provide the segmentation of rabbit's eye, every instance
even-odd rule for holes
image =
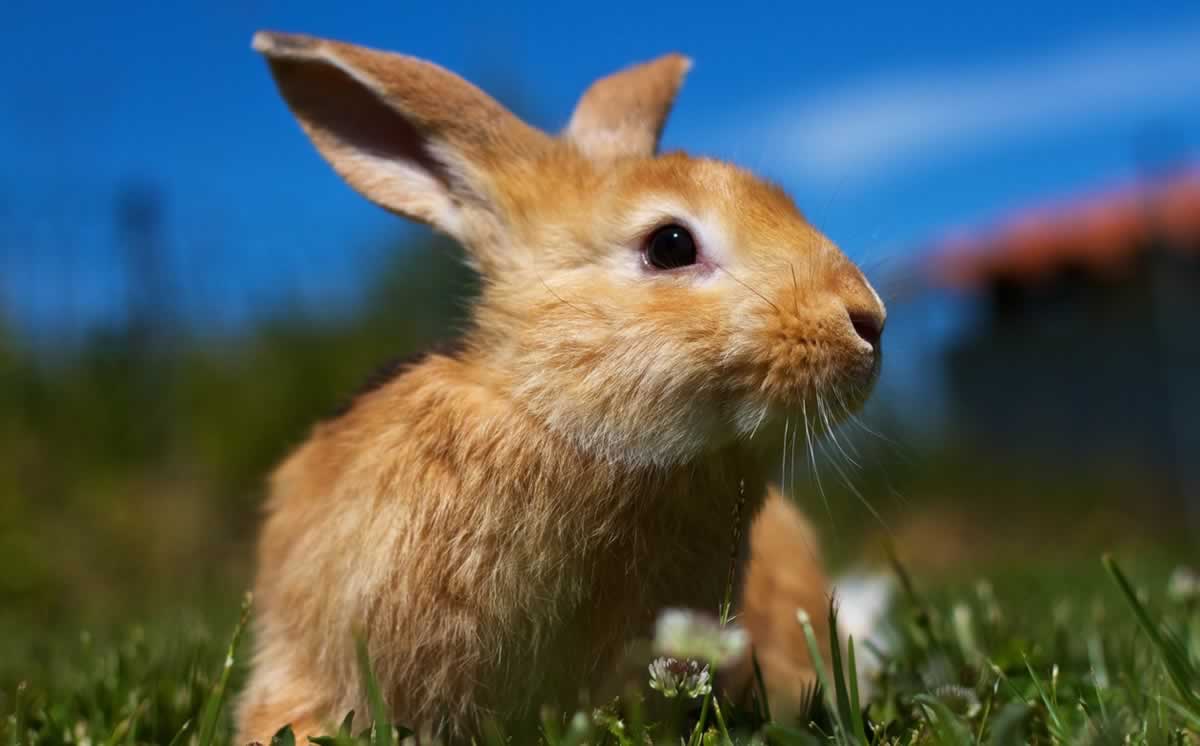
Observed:
[[[662,270],[668,270],[694,264],[697,259],[697,247],[691,234],[687,229],[675,224],[670,224],[657,229],[650,235],[645,247],[645,259],[652,267]]]

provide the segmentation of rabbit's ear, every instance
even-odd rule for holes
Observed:
[[[508,164],[535,156],[550,140],[548,136],[527,125],[476,87],[438,66],[414,58],[301,35],[258,32],[252,46],[266,57],[282,96],[320,153],[353,188],[388,210],[431,225],[470,246],[472,236],[485,229],[478,222],[495,216],[503,201],[503,171]]]
[[[576,144],[591,158],[600,159],[653,155],[657,149],[659,139],[677,93],[692,63],[690,59],[680,54],[668,54],[652,61],[630,67],[595,82],[582,96],[564,133],[565,137]]]

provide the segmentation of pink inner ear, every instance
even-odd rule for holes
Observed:
[[[338,67],[323,62],[294,59],[272,59],[271,69],[284,97],[295,114],[319,145],[322,139],[332,140],[329,145],[346,147],[385,159],[411,163],[434,177],[444,185],[449,185],[449,176],[443,164],[433,157],[427,146],[427,137],[402,114],[384,103],[373,91]]]

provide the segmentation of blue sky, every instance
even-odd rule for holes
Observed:
[[[686,52],[696,63],[668,127],[663,144],[732,159],[782,181],[816,223],[873,272],[881,273],[949,229],[979,224],[1023,205],[1134,174],[1138,141],[1163,153],[1200,154],[1200,7],[1193,1],[1149,4],[1081,2],[813,4],[783,3],[741,7],[677,2],[580,4],[355,2],[51,3],[6,0],[0,21],[0,138],[7,166],[0,174],[0,302],[13,316],[34,321],[105,318],[120,299],[111,217],[114,192],[132,179],[160,185],[167,199],[173,271],[186,281],[190,314],[229,323],[288,297],[331,309],[353,298],[376,245],[402,224],[354,195],[316,156],[278,99],[264,65],[248,47],[253,30],[269,28],[325,35],[430,58],[484,85],[519,91],[525,113],[537,124],[554,130],[564,124],[576,97],[593,77],[672,49]]]

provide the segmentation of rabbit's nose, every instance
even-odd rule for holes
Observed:
[[[869,344],[874,350],[878,351],[884,326],[885,319],[882,310],[877,307],[848,307],[847,311],[851,324],[858,336]]]

